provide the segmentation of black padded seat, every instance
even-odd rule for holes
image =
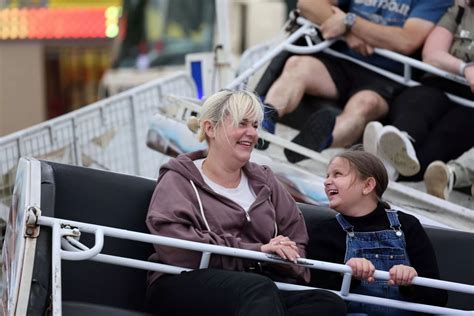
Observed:
[[[156,184],[154,180],[80,167],[49,162],[41,162],[42,168],[41,203],[42,215],[125,229],[140,232],[148,232],[145,222],[148,206]],[[90,261],[75,262],[62,260],[62,286],[65,315],[144,315],[145,311],[144,305],[146,288],[146,271]],[[474,234],[427,228],[428,234],[432,240],[438,257],[442,279],[470,284],[474,284],[474,253],[472,249],[474,242]],[[28,309],[29,314],[43,314],[50,304],[51,282],[51,230],[43,226],[37,244],[32,285]],[[107,254],[120,255],[143,260],[147,259],[154,250],[150,244],[106,238],[103,252]],[[335,212],[326,207],[298,204],[305,217],[310,237],[312,227],[319,221],[334,216]],[[449,292],[448,307],[474,310],[474,301],[467,295]],[[91,247],[93,237],[84,233],[80,240]]]
[[[42,215],[107,226],[148,233],[145,223],[148,206],[156,184],[155,180],[87,168],[41,161],[42,172],[41,199]],[[91,261],[72,261],[62,260],[62,300],[85,304],[81,308],[92,308],[96,305],[111,306],[126,311],[144,312],[147,271]],[[29,307],[30,311],[43,311],[49,304],[49,296],[51,292],[51,230],[43,226],[38,242]],[[152,245],[148,244],[106,237],[104,243],[103,254],[120,255],[135,259],[146,260],[154,251]],[[80,241],[91,247],[95,238],[88,234],[83,234]],[[90,312],[81,315],[92,315]]]

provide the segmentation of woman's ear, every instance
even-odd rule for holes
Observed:
[[[207,120],[203,122],[203,125],[204,131],[208,138],[211,139],[215,138],[215,126],[208,120]]]
[[[372,177],[370,177],[366,179],[365,185],[363,189],[363,193],[367,195],[374,191],[374,190],[376,186],[376,180]]]

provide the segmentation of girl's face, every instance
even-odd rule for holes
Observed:
[[[340,157],[335,157],[328,166],[326,179],[324,182],[325,188],[325,192],[329,200],[329,207],[334,209],[343,214],[348,212],[353,209],[357,209],[357,206],[363,198],[367,195],[365,189],[367,191],[366,180],[361,180],[356,170],[352,168],[348,160]]]
[[[251,153],[258,139],[257,129],[258,127],[258,122],[244,119],[239,123],[237,127],[233,127],[231,116],[227,116],[215,135],[215,140],[212,145],[219,156],[227,158],[239,162],[242,166],[249,161]]]

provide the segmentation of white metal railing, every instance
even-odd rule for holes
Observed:
[[[315,44],[316,30],[317,26],[308,20],[302,17],[297,17],[297,23],[301,26],[284,41],[271,49],[266,55],[255,62],[252,66],[242,73],[225,87],[230,89],[235,88],[245,82],[263,66],[281,52],[285,50],[297,54],[312,54],[323,51],[334,56],[351,61],[395,81],[408,86],[413,86],[421,84],[412,79],[412,68],[416,68],[421,70],[462,84],[467,85],[465,78],[438,68],[410,57],[384,49],[376,48],[375,53],[398,62],[404,65],[404,72],[402,76],[396,74],[357,59],[338,52],[329,47],[338,40],[343,40],[342,38],[323,41]],[[469,107],[474,107],[474,101],[468,100],[452,94],[447,94],[449,98],[458,104]],[[299,46],[292,44],[302,37],[305,39],[307,46]]]
[[[384,196],[385,199],[396,207],[410,206],[412,211],[418,214],[447,225],[451,228],[470,232],[474,232],[474,218],[471,209],[466,206],[462,206],[446,200],[439,199],[417,189],[392,181],[390,181]],[[289,149],[310,158],[312,168],[315,164],[323,166],[324,171],[329,160],[320,153],[299,145],[279,136],[260,130],[259,137],[279,147]],[[180,108],[177,113],[174,119],[184,124],[190,113],[194,112],[199,113],[201,108],[198,104],[200,101],[196,99],[183,97],[178,98],[169,94],[167,97],[175,106]],[[405,202],[400,205],[400,200]],[[312,173],[314,169],[309,168]],[[299,167],[304,169],[304,165]]]
[[[195,87],[191,78],[182,72],[175,75],[159,79],[121,93],[59,117],[0,138],[0,217],[5,217],[8,207],[14,182],[14,176],[19,157],[28,156],[65,163],[98,168],[119,172],[154,177],[161,160],[156,158],[158,154],[145,146],[145,140],[149,118],[166,102],[162,96],[166,94],[189,97],[195,97]],[[272,49],[249,68],[243,72],[226,87],[235,89],[280,52],[286,50],[302,53],[312,53],[323,50],[329,53],[339,54],[328,47],[335,41],[326,41],[314,45],[316,34],[314,24],[300,17],[297,22],[302,26],[284,41]],[[409,85],[419,84],[410,79],[410,67],[416,67],[462,83],[464,79],[421,62],[386,50],[376,49],[376,53],[407,64],[405,76],[399,76],[367,64],[365,66],[386,76]],[[454,96],[449,96],[457,102],[472,107],[474,103]],[[293,42],[302,37],[306,40],[308,47],[294,46]]]
[[[20,157],[27,156],[69,164],[91,167],[125,173],[152,177],[156,176],[161,161],[158,153],[148,148],[145,143],[149,120],[163,106],[168,104],[164,96],[170,94],[186,97],[194,97],[196,93],[194,83],[190,77],[183,72],[177,74],[158,79],[66,114],[0,138],[0,218],[5,218],[10,202],[17,164]]]
[[[61,260],[89,260],[147,270],[173,274],[177,274],[190,269],[117,256],[101,254],[105,236],[190,250],[201,252],[202,256],[200,268],[207,268],[211,254],[237,257],[261,261],[283,264],[295,264],[279,257],[260,252],[215,245],[212,245],[137,232],[97,225],[49,217],[40,216],[37,221],[39,225],[53,227],[52,246],[52,253],[53,289],[52,298],[55,315],[61,315]],[[350,288],[352,277],[352,269],[346,265],[319,261],[308,259],[298,259],[296,264],[304,267],[342,273],[343,279],[340,290],[334,292],[346,300],[380,305],[419,312],[434,314],[472,314],[472,311],[468,311],[374,297],[350,293]],[[423,286],[459,292],[474,295],[474,285],[470,285],[419,277],[414,277],[413,285]],[[95,245],[89,249],[76,239],[80,233],[89,233],[95,235]],[[312,287],[281,283],[277,283],[278,287],[285,290],[295,290],[310,289]],[[389,280],[389,273],[384,271],[376,271],[373,277],[383,280]],[[65,244],[63,237],[68,241],[69,245]],[[72,227],[76,231],[71,234]],[[64,248],[68,250],[61,248],[61,240]]]

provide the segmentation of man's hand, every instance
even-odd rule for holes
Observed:
[[[346,26],[344,23],[344,21],[346,14],[341,10],[338,7],[332,6],[333,15],[324,21],[321,26],[320,29],[324,38],[327,39],[332,39],[344,35],[346,32]]]
[[[472,92],[474,93],[474,64],[473,66],[469,66],[465,68],[464,73],[465,78],[467,81]]]
[[[344,38],[346,38],[346,42],[349,47],[353,50],[364,56],[368,56],[373,54],[374,52],[374,48],[368,44],[358,37],[350,33]]]
[[[406,286],[411,284],[413,280],[413,278],[417,276],[418,275],[416,271],[413,267],[404,265],[394,265],[389,271],[390,276],[390,280],[388,282],[389,285],[393,285]]]
[[[364,258],[352,258],[346,262],[346,266],[347,264],[351,268],[353,273],[353,277],[358,278],[356,279],[366,280],[373,283],[374,279],[373,275],[375,271],[375,268],[373,264],[368,260]]]
[[[296,263],[298,258],[300,257],[296,243],[285,236],[280,235],[272,239],[271,239],[269,243],[261,246],[261,251],[265,253],[274,253],[282,258]]]

